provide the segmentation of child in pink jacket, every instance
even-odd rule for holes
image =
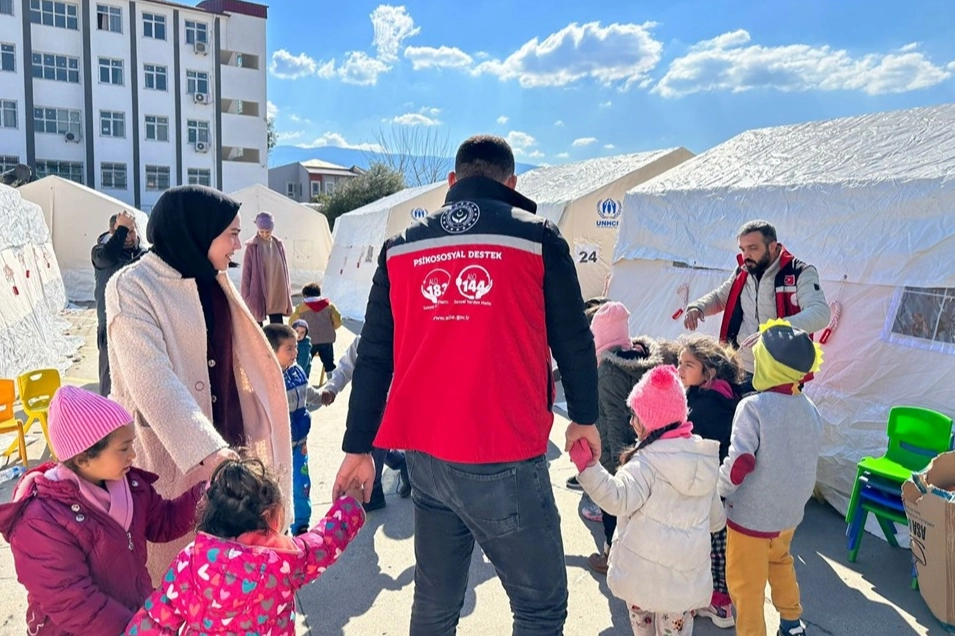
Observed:
[[[208,633],[251,633],[274,636],[295,636],[294,592],[319,576],[336,561],[364,523],[364,512],[356,497],[347,495],[335,502],[324,518],[311,531],[294,538],[279,533],[284,514],[280,489],[259,460],[225,461],[213,473],[195,541],[182,550],[156,590],[126,628],[125,636],[184,636]]]
[[[120,405],[97,394],[69,385],[56,391],[49,407],[49,435],[52,449],[61,462],[43,464],[24,475],[14,492],[13,501],[0,506],[0,533],[10,544],[18,579],[27,591],[27,632],[36,636],[119,635],[153,589],[146,566],[147,542],[168,542],[182,537],[194,528],[198,501],[205,483],[197,485],[174,501],[163,500],[152,486],[157,476],[134,468],[132,416]]]

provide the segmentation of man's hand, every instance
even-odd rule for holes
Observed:
[[[330,390],[326,389],[320,388],[321,400],[323,406],[329,406],[335,401],[336,397],[336,393]]]
[[[334,501],[344,495],[354,493],[360,488],[362,492],[357,498],[365,503],[370,501],[375,474],[374,462],[370,454],[358,454],[346,453],[345,457],[339,470],[334,483],[332,496]]]
[[[594,458],[599,458],[601,454],[601,445],[599,433],[594,425],[582,425],[571,422],[566,429],[565,437],[566,441],[565,448],[565,452],[569,453],[573,445],[579,440],[583,439],[589,446]]]
[[[757,331],[757,332],[751,335],[745,339],[740,343],[740,347],[750,348],[754,346],[759,340],[761,336],[761,332]]]
[[[706,322],[702,311],[697,308],[691,308],[686,311],[684,319],[684,324],[685,328],[691,331],[695,331],[701,322]]]
[[[116,223],[116,227],[124,227],[128,229],[134,229],[136,224],[135,217],[129,212],[124,210],[117,215]]]

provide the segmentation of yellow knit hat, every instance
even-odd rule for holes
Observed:
[[[759,327],[761,337],[753,348],[755,364],[753,382],[753,387],[758,391],[764,391],[776,387],[792,385],[793,394],[798,393],[798,385],[807,374],[817,372],[822,364],[822,350],[810,337],[806,332],[792,327],[787,320],[772,319]]]

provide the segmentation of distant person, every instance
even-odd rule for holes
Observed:
[[[91,258],[94,269],[95,283],[94,297],[96,302],[97,316],[97,344],[99,355],[98,367],[99,383],[99,391],[102,396],[108,396],[111,389],[107,336],[105,292],[107,282],[118,270],[142,256],[145,252],[141,247],[134,216],[125,210],[109,218],[109,231],[100,235],[91,251]]]
[[[741,364],[745,373],[744,386],[745,391],[754,371],[754,357],[751,347],[758,338],[760,324],[775,318],[785,318],[795,327],[810,334],[826,328],[831,316],[816,268],[795,258],[777,240],[776,228],[766,221],[756,220],[743,224],[737,235],[740,253],[737,257],[738,266],[732,275],[717,289],[689,304],[684,320],[684,326],[692,332],[706,316],[723,313],[719,339],[739,349]]]
[[[292,306],[287,258],[283,242],[273,234],[274,226],[274,218],[271,213],[264,211],[255,216],[256,235],[245,243],[245,248],[241,278],[241,295],[253,316],[262,325],[267,318],[270,323],[283,323],[285,317],[292,313]]]
[[[321,520],[309,531],[293,538],[284,534],[284,497],[277,481],[258,460],[224,461],[212,475],[210,486],[204,498],[196,539],[178,554],[163,578],[163,585],[151,595],[126,628],[124,636],[156,636],[217,634],[291,636],[295,634],[296,593],[323,574],[336,563],[366,521],[356,498],[362,495],[357,488],[335,501]]]
[[[310,376],[313,355],[312,354],[312,343],[308,331],[308,323],[300,319],[292,321],[291,325],[296,334],[297,342],[297,356],[296,361],[298,365],[302,367],[306,377]]]
[[[375,474],[372,447],[405,449],[415,505],[415,594],[411,614],[410,636],[442,636],[455,634],[466,592],[471,555],[476,540],[496,570],[510,600],[515,634],[561,634],[567,615],[567,572],[558,515],[545,454],[553,421],[554,385],[551,373],[551,351],[560,370],[571,422],[566,432],[567,447],[583,438],[598,457],[596,355],[569,246],[553,223],[534,214],[537,204],[516,192],[514,152],[503,138],[481,135],[466,140],[457,151],[445,206],[387,241],[381,249],[365,314],[342,448],[347,453],[335,481],[335,495],[360,482],[369,501]]]
[[[190,533],[195,526],[197,505],[207,484],[199,482],[173,500],[165,500],[154,490],[155,475],[135,468],[136,452],[132,449],[136,433],[132,415],[116,402],[68,384],[55,392],[49,408],[49,434],[52,450],[61,462],[39,465],[27,472],[15,488],[11,502],[0,505],[0,534],[9,543],[17,579],[27,589],[26,633],[50,635],[120,634],[154,588],[146,565],[147,542],[168,542]]]
[[[807,628],[801,621],[802,609],[799,589],[790,548],[795,530],[803,518],[805,505],[815,488],[817,463],[822,441],[822,418],[812,401],[800,392],[799,385],[806,374],[818,370],[822,360],[821,351],[804,331],[794,328],[787,321],[771,320],[760,327],[760,336],[753,348],[755,372],[752,382],[757,392],[742,399],[736,411],[728,455],[720,468],[719,493],[725,499],[728,526],[726,574],[729,592],[736,609],[736,635],[741,636],[764,636],[766,632],[764,613],[767,580],[770,586],[772,602],[780,616],[779,636],[804,636]]]
[[[312,356],[318,355],[327,376],[336,368],[335,362],[334,345],[336,338],[336,330],[342,326],[342,318],[334,304],[327,298],[323,296],[319,283],[309,283],[302,288],[303,302],[297,306],[291,316],[290,321],[304,320],[308,326],[308,333],[312,341]]]
[[[713,589],[710,568],[710,535],[726,525],[726,517],[716,489],[719,474],[718,443],[694,435],[683,388],[675,368],[666,364],[647,371],[625,401],[633,414],[631,421],[638,442],[624,452],[614,475],[600,464],[585,445],[571,449],[571,458],[579,472],[578,482],[596,503],[619,519],[615,542],[609,556],[608,585],[613,594],[627,603],[634,636],[689,636],[693,633],[694,610],[709,604]]]

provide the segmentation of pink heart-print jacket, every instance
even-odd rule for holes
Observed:
[[[181,551],[163,579],[160,588],[154,591],[128,625],[125,636],[157,636],[205,634],[225,635],[254,633],[264,636],[295,636],[294,592],[317,578],[336,561],[364,523],[366,513],[354,498],[344,497],[333,504],[324,518],[309,532],[295,538],[277,537],[250,545],[246,534],[235,542],[199,532],[194,542]]]

